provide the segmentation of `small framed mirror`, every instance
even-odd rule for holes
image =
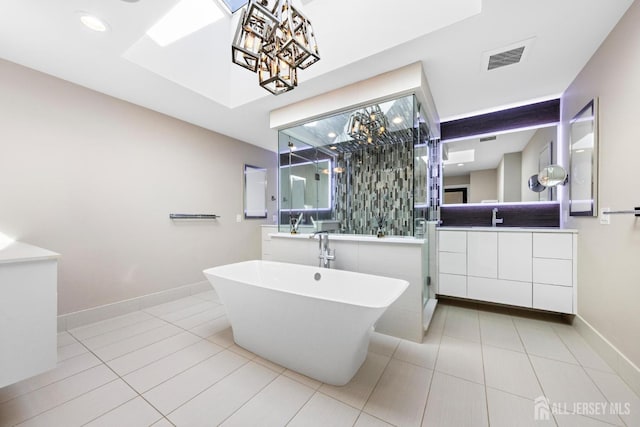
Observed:
[[[570,122],[570,216],[597,216],[598,163],[598,125],[597,121],[598,103],[597,98],[589,102]]]
[[[245,219],[267,218],[266,200],[267,180],[267,169],[248,165],[244,165],[244,215]]]

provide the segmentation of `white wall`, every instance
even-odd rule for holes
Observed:
[[[640,204],[640,191],[637,186],[640,181],[640,122],[638,118],[640,99],[640,2],[635,1],[622,19],[563,95],[561,106],[564,164],[568,164],[568,122],[592,97],[599,97],[599,134],[600,148],[599,205],[615,209],[629,209]],[[640,221],[631,215],[611,217],[611,225],[601,225],[595,217],[571,217],[566,225],[579,229],[578,300],[578,313],[630,359],[636,366],[640,366],[640,242]]]
[[[487,169],[489,170],[472,171],[470,174],[470,203],[479,203],[485,200],[497,200],[497,173],[496,169]]]
[[[204,268],[260,256],[260,220],[236,222],[236,215],[243,212],[243,163],[270,168],[268,200],[276,193],[275,154],[253,146],[0,59],[0,231],[17,239],[61,253],[58,287],[59,315],[70,312],[202,281]],[[218,221],[172,222],[167,216],[171,213],[215,213],[222,216]],[[275,204],[270,202],[268,221],[275,212]]]

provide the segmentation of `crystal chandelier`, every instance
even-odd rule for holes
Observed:
[[[320,58],[316,41],[311,22],[297,9],[291,5],[291,0],[249,0],[247,8],[243,10],[234,38],[232,46],[232,59],[234,63],[252,71],[258,73],[260,85],[273,94],[277,95],[294,89],[297,85],[297,69],[304,69],[317,62]]]
[[[388,128],[388,120],[378,104],[353,112],[350,117],[348,123],[347,134],[359,143],[365,142],[372,145],[377,139],[383,137]]]

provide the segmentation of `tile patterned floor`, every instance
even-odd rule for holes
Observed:
[[[342,387],[331,386],[303,376],[261,358],[235,345],[225,311],[214,292],[206,292],[58,334],[58,368],[0,390],[0,426],[217,426],[357,426],[555,426],[640,426],[640,400],[590,347],[572,327],[551,318],[527,317],[520,313],[468,304],[440,303],[425,341],[419,344],[374,333],[366,361],[350,383]],[[542,395],[569,410],[582,402],[621,403],[624,414],[588,411],[588,416],[553,414],[548,421],[534,421],[534,400]]]

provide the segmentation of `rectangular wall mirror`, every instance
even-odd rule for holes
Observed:
[[[257,218],[267,218],[266,198],[267,178],[267,169],[248,165],[244,165],[244,216],[246,219]]]
[[[598,162],[598,139],[597,118],[598,104],[597,99],[593,99],[570,121],[570,176],[569,180],[570,190],[570,216],[597,216]]]

